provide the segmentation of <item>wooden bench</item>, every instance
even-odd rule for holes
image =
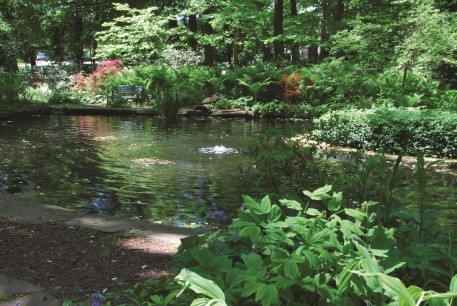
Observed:
[[[136,101],[137,103],[142,101],[142,86],[120,85],[118,86],[113,86],[111,92],[112,93],[107,96],[107,106],[109,106],[109,101],[114,102],[114,99],[118,98],[127,99],[132,99]]]

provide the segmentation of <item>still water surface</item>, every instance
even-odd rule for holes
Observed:
[[[170,124],[158,118],[135,117],[77,116],[52,115],[18,119],[0,122],[0,192],[19,193],[23,196],[49,204],[80,210],[90,213],[114,215],[131,218],[144,218],[153,222],[183,226],[200,221],[201,213],[213,217],[212,222],[219,222],[221,218],[232,218],[242,203],[241,195],[246,194],[256,197],[260,196],[253,182],[242,177],[240,169],[246,168],[249,160],[246,150],[252,137],[265,134],[271,127],[282,128],[282,123],[236,120],[185,120]],[[446,184],[433,179],[428,185],[428,203],[441,212],[440,225],[457,229],[457,189],[455,184]],[[410,208],[416,207],[421,200],[412,181],[395,190],[395,194]]]
[[[252,121],[209,120],[197,121],[183,121],[171,124],[157,118],[133,117],[75,116],[54,115],[22,119],[0,123],[0,188],[7,192],[20,192],[22,196],[38,200],[45,203],[97,213],[143,218],[153,221],[181,226],[198,220],[198,210],[205,205],[208,215],[217,210],[222,211],[230,218],[242,204],[241,194],[254,194],[253,184],[243,180],[240,170],[248,161],[246,149],[252,136],[265,133],[272,124]]]

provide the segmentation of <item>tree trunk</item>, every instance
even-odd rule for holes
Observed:
[[[36,55],[33,49],[29,54],[29,62],[30,60],[31,67],[35,67],[37,65],[36,60]]]
[[[197,32],[198,28],[197,18],[196,14],[191,14],[193,15],[189,15],[188,20],[188,24],[189,30],[194,36]],[[191,49],[191,50],[196,51],[197,51],[197,41],[195,37],[193,36],[191,36],[188,42]]]
[[[210,67],[214,66],[214,48],[210,44],[206,44],[205,46],[204,44],[204,65]],[[208,35],[209,35],[213,34],[213,30],[211,25],[208,21],[204,21],[203,25],[202,26],[202,30],[203,34]],[[209,11],[204,12],[209,14]]]
[[[334,21],[338,21],[342,20],[344,13],[344,1],[342,0],[338,0],[335,5],[334,8]]]
[[[291,60],[294,62],[299,60],[300,59],[299,48],[298,44],[296,42],[292,41],[291,44],[291,50],[292,56]],[[292,19],[298,15],[297,6],[297,1],[295,0],[290,0],[290,16]]]
[[[237,28],[235,31],[235,36],[233,45],[232,58],[232,65],[234,66],[238,66],[239,64],[239,53],[240,47],[238,43],[240,39],[241,33],[241,28]]]
[[[54,56],[61,62],[65,61],[64,60],[64,56],[63,37],[65,32],[65,28],[63,27],[54,27],[52,30],[51,36],[52,44],[52,49]]]
[[[75,62],[78,67],[82,68],[83,64],[84,51],[83,46],[83,24],[82,9],[78,7],[76,9],[74,23],[74,40],[73,44],[74,58]]]
[[[283,34],[283,20],[284,4],[283,0],[274,0],[274,37],[276,38],[281,35]],[[274,52],[275,58],[276,60],[280,60],[284,58],[284,43],[283,41],[275,40],[274,43]]]
[[[327,38],[327,27],[326,27],[328,11],[328,0],[322,0],[321,15],[319,34],[318,38],[319,42],[317,53],[318,53],[318,60],[321,60],[327,56],[328,56],[328,52],[322,47],[323,43]]]
[[[170,16],[169,20],[168,21],[168,28],[170,29],[174,29],[178,27],[178,21],[175,16]],[[177,35],[171,35],[170,38],[170,42],[173,43],[179,41],[179,36]],[[172,13],[173,12],[175,11],[176,3],[175,1],[171,1],[170,5]]]

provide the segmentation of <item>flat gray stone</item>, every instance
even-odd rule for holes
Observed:
[[[61,305],[60,301],[54,297],[50,295],[43,292],[39,292],[37,293],[23,296],[17,297],[9,301],[4,302],[0,302],[0,306],[57,306]]]
[[[73,226],[79,226],[99,230],[105,232],[116,232],[123,231],[141,236],[148,236],[173,243],[180,243],[180,239],[186,237],[199,233],[191,229],[160,225],[137,220],[123,219],[112,216],[94,215],[85,215],[71,210],[26,199],[18,195],[0,194],[0,217],[5,217],[10,220],[21,223],[34,223],[57,222]]]
[[[3,274],[0,274],[0,297],[5,298],[12,297],[9,300],[0,302],[0,306],[54,306],[61,305],[58,299],[50,295],[45,292],[45,288],[31,284],[21,280],[7,276]]]
[[[44,288],[34,285],[28,283],[2,274],[0,274],[0,295],[5,296],[9,296],[18,294],[31,293],[37,292],[45,290]]]

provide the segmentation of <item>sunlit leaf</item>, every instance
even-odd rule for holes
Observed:
[[[322,200],[327,200],[333,198],[327,193],[331,191],[332,187],[331,185],[324,185],[326,186],[317,189],[312,192],[306,191],[304,191],[302,192],[313,200],[321,201]]]
[[[211,280],[206,279],[195,273],[187,269],[182,269],[178,276],[174,277],[176,281],[183,286],[182,292],[185,288],[189,288],[196,293],[203,294],[212,299],[218,300],[219,301],[218,305],[226,305],[225,300],[225,296],[223,292],[218,285]]]

